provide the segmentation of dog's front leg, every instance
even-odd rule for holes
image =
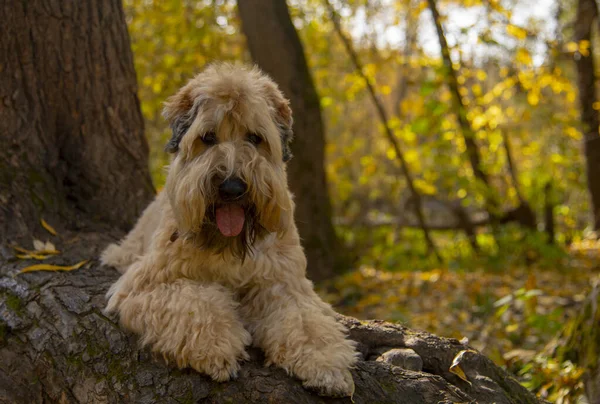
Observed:
[[[107,311],[115,311],[119,313],[121,324],[128,329],[141,335],[141,340],[144,345],[150,345],[153,351],[176,361],[179,367],[191,367],[210,376],[217,381],[225,381],[236,376],[240,366],[238,361],[248,359],[245,347],[251,343],[251,336],[244,328],[236,311],[238,304],[228,289],[215,284],[203,284],[187,279],[178,279],[171,282],[154,283],[149,275],[150,271],[144,271],[143,265],[150,265],[151,260],[143,259],[134,264],[111,288]]]
[[[334,312],[328,304],[324,303],[314,291],[312,283],[305,278],[303,268],[290,268],[289,265],[296,261],[287,259],[280,252],[275,256],[260,260],[257,265],[281,265],[281,268],[258,268],[270,273],[271,280],[257,282],[244,293],[240,309],[242,316],[249,324],[254,343],[265,351],[268,364],[275,364],[292,373],[302,380],[305,387],[316,390],[321,394],[332,396],[351,396],[355,388],[349,368],[358,360],[354,342],[346,339],[346,329],[333,318]],[[302,265],[304,259],[299,259],[296,265]],[[280,279],[272,282],[273,274]]]

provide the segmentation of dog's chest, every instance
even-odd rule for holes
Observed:
[[[217,283],[229,288],[236,289],[242,287],[248,283],[252,277],[253,267],[251,260],[247,259],[243,262],[239,259],[231,257],[224,257],[223,255],[211,254],[206,251],[190,249],[185,255],[186,259],[182,260],[180,271],[186,278],[190,278],[202,283]]]

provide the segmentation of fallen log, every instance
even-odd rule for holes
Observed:
[[[49,259],[52,264],[67,265],[87,259],[91,260],[89,264],[73,272],[46,272],[18,273],[28,262],[15,259],[12,250],[6,245],[0,247],[0,403],[189,403],[196,402],[219,403],[350,403],[350,398],[340,399],[321,397],[303,388],[300,382],[276,367],[264,367],[262,351],[250,348],[251,360],[244,364],[238,378],[232,382],[218,383],[190,369],[180,370],[140,348],[136,336],[122,330],[114,317],[102,314],[107,287],[119,277],[116,270],[101,266],[95,258],[112,237],[99,233],[64,236],[60,242],[62,253]],[[362,360],[352,372],[356,386],[353,403],[478,403],[521,404],[542,402],[484,355],[457,340],[444,338],[381,321],[361,321],[340,315],[338,319],[349,328],[349,337],[357,341]],[[466,350],[459,365],[465,380],[449,370],[459,352]]]

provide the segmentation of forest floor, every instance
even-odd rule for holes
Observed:
[[[440,335],[460,339],[467,338],[470,345],[481,351],[497,363],[515,374],[523,384],[551,402],[574,403],[582,393],[582,369],[568,361],[562,362],[555,360],[552,355],[561,340],[562,332],[576,316],[594,281],[600,278],[600,242],[585,241],[575,244],[552,264],[509,265],[495,270],[475,264],[468,268],[442,268],[422,271],[405,268],[394,271],[386,271],[366,266],[342,276],[323,286],[320,291],[341,313],[363,319],[383,319]]]

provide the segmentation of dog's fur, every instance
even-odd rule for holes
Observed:
[[[274,83],[256,68],[224,64],[210,66],[186,85],[166,103],[165,116],[171,124],[173,136],[166,149],[174,154],[164,190],[145,211],[134,228],[119,245],[110,244],[101,256],[103,264],[115,266],[123,274],[108,292],[107,312],[118,312],[122,326],[141,335],[141,342],[182,367],[190,366],[220,382],[237,376],[239,361],[249,358],[244,348],[252,343],[265,351],[267,363],[279,366],[303,380],[305,386],[327,395],[351,395],[355,387],[349,369],[356,361],[355,343],[345,338],[346,329],[334,320],[334,310],[317,296],[310,281],[305,277],[306,260],[293,218],[294,206],[287,184],[285,162],[291,157],[288,144],[291,139],[292,114],[287,101]],[[247,185],[247,191],[239,202],[245,213],[244,228],[237,237],[224,237],[215,224],[215,209],[222,205],[218,190],[224,179],[241,178]],[[216,144],[205,144],[207,132],[216,135]],[[256,144],[248,141],[250,133],[260,136],[263,142]]]

